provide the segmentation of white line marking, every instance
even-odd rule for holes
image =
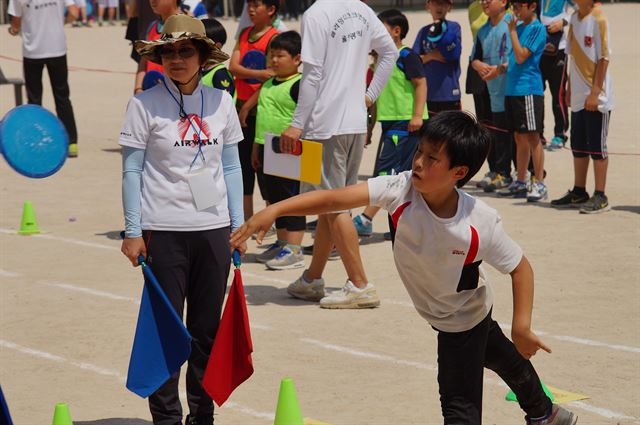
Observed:
[[[606,418],[618,420],[632,420],[636,421],[639,419],[634,417],[622,414],[612,411],[608,409],[593,406],[583,401],[574,401],[567,404],[568,406],[572,406],[581,409],[598,415]]]
[[[120,251],[120,248],[110,245],[102,244],[93,242],[89,242],[76,239],[68,238],[61,237],[48,234],[33,234],[28,237],[37,238],[58,241],[77,245],[87,247],[116,251]],[[0,233],[7,234],[17,234],[16,230],[6,229],[0,228]]]
[[[96,373],[105,376],[112,376],[125,383],[125,377],[116,371],[104,368],[90,363],[73,361],[57,355],[42,351],[22,346],[12,342],[4,340],[0,340],[0,346],[11,349],[26,354],[43,359],[60,363],[69,364],[78,368]]]
[[[59,288],[88,294],[95,296],[117,300],[130,302],[139,305],[140,303],[140,298],[122,296],[108,292],[85,287],[83,287],[71,284],[54,282],[39,281],[36,283],[40,284]]]
[[[113,377],[122,383],[126,383],[126,377],[118,372],[113,370],[108,369],[92,364],[70,360],[60,356],[46,352],[22,346],[12,342],[0,339],[0,347],[8,348],[19,352],[43,359],[63,364],[68,364],[83,370],[92,372],[100,375]],[[228,408],[239,412],[246,415],[268,420],[272,422],[276,416],[272,413],[261,412],[240,404],[232,402],[226,402],[223,408]],[[180,398],[186,401],[186,393],[180,391]]]
[[[403,365],[436,372],[437,368],[436,366],[426,363],[397,359],[391,356],[364,351],[356,350],[346,347],[322,342],[318,340],[307,338],[300,338],[300,341],[315,345],[325,349],[347,354],[358,357],[387,362],[399,365]],[[620,413],[604,408],[593,406],[583,401],[573,401],[569,405],[609,419],[626,420],[633,420],[637,422],[638,418]],[[506,384],[500,380],[485,377],[484,382],[500,387],[507,388]]]
[[[0,269],[0,276],[3,277],[7,277],[11,278],[18,277],[21,275],[18,273],[7,271],[3,269]]]

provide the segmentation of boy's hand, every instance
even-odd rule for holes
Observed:
[[[481,77],[484,81],[488,81],[493,79],[499,76],[500,75],[497,64],[492,66],[489,66],[489,68],[488,72],[483,75],[481,75]]]
[[[244,256],[247,250],[247,246],[246,242],[243,242],[239,244],[234,248],[233,246],[231,249],[231,254],[236,248],[239,252],[241,257],[245,257]]]
[[[598,111],[598,93],[594,93],[592,92],[586,97],[584,106],[587,111]]]
[[[422,126],[423,124],[423,120],[421,116],[413,116],[409,122],[408,127],[408,131],[411,133],[418,131]]]
[[[255,143],[254,143],[252,148],[251,159],[251,164],[253,169],[257,171],[258,170],[262,167],[261,160],[259,156],[260,148],[259,144]]]
[[[555,22],[554,22],[547,26],[547,31],[551,34],[561,31],[564,27],[564,22],[562,19]]]
[[[134,267],[139,265],[138,262],[138,256],[142,255],[145,259],[147,255],[146,248],[144,241],[142,237],[136,237],[134,238],[125,238],[122,243],[121,247],[121,251],[130,261]]]
[[[294,127],[290,126],[281,134],[280,138],[280,142],[281,152],[285,153],[292,152],[296,141],[299,140],[302,134],[302,130]],[[289,146],[291,147],[289,151],[284,151],[282,147],[287,147]]]
[[[518,19],[515,15],[514,16],[513,14],[508,22],[508,26],[509,32],[515,32],[516,30]]]
[[[540,349],[542,349],[548,353],[551,353],[551,349],[536,335],[529,329],[518,330],[512,327],[512,340],[516,348],[524,358],[528,359],[534,355]]]
[[[485,75],[487,75],[491,70],[492,66],[478,60],[476,60],[472,62],[472,66],[478,73],[480,77],[484,79]]]
[[[263,82],[275,76],[275,72],[272,69],[268,68],[264,70],[261,70],[259,76],[260,77],[255,78]]]
[[[256,240],[258,244],[262,244],[264,236],[271,227],[277,217],[276,216],[272,207],[267,207],[267,208],[255,214],[239,228],[231,234],[230,242],[232,249],[239,249],[244,242],[254,234],[256,234]]]
[[[371,107],[374,103],[366,94],[365,97],[365,104],[367,108],[367,109]]]
[[[440,51],[436,49],[437,50],[432,50],[432,51],[422,55],[420,55],[423,64],[425,64],[431,61],[436,61],[444,63],[446,61]]]

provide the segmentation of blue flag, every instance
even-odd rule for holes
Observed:
[[[191,350],[191,337],[173,307],[164,293],[148,265],[144,262],[144,258],[140,257],[138,262],[141,264],[145,279],[138,320],[130,359],[126,387],[131,391],[142,397],[148,397],[156,391],[168,380],[171,375],[179,370],[181,366],[189,357]]]
[[[13,425],[7,404],[2,391],[2,389],[0,386],[0,424],[5,425]]]

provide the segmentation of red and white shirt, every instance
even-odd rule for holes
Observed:
[[[494,208],[458,189],[458,208],[454,217],[444,219],[437,216],[431,211],[422,196],[411,184],[411,170],[396,175],[371,178],[368,182],[370,205],[378,206],[389,211],[395,226],[394,259],[400,276],[419,314],[438,330],[449,332],[461,332],[471,329],[486,317],[493,305],[493,292],[481,265],[484,260],[502,273],[511,273],[522,259],[522,250],[504,231],[501,218]]]

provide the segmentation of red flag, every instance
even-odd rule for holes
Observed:
[[[237,267],[234,271],[234,278],[212,349],[203,380],[203,387],[219,407],[223,404],[237,387],[251,376],[254,370],[251,355],[253,351],[245,297],[240,270]]]

